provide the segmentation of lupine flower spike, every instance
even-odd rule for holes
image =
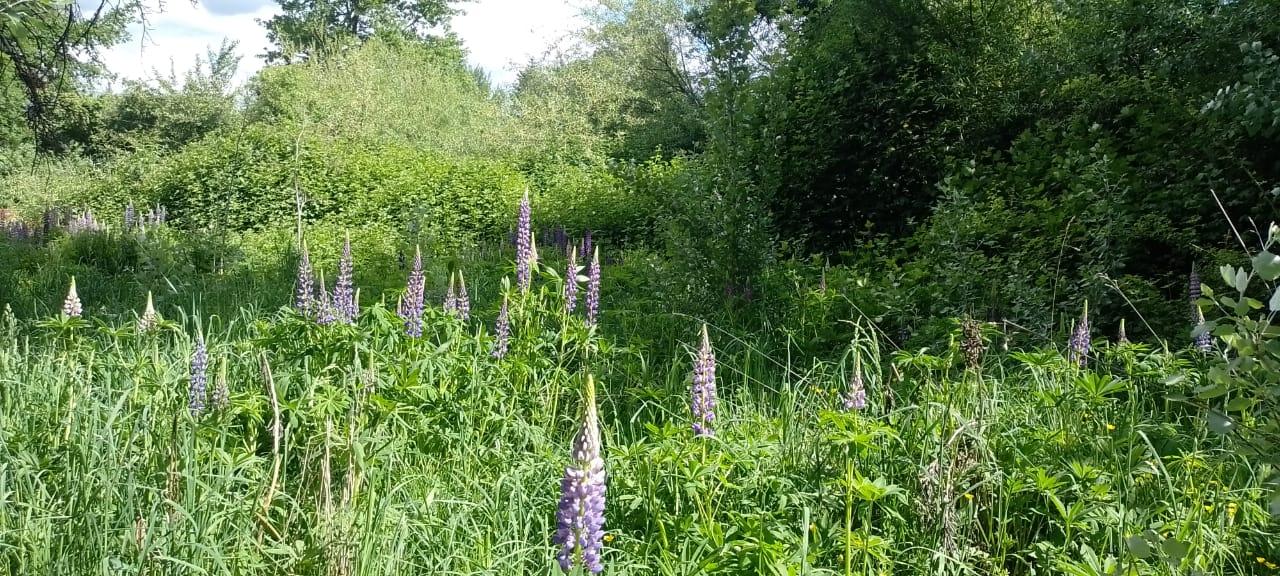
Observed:
[[[458,286],[456,296],[455,311],[459,318],[464,322],[469,321],[470,309],[470,302],[466,287],[465,280],[462,270],[457,270],[457,282]]]
[[[508,350],[511,329],[508,308],[508,300],[505,294],[496,320],[495,335],[495,339],[491,353],[491,356],[496,359],[500,359],[504,357]]]
[[[1188,297],[1191,309],[1191,318],[1197,330],[1204,324],[1205,320],[1203,313],[1198,302],[1202,292],[1200,279],[1193,266],[1193,268],[1190,274]],[[1212,351],[1212,338],[1207,330],[1200,330],[1200,333],[1194,337],[1194,344],[1196,348],[1202,352],[1208,352]]]
[[[190,365],[189,402],[189,410],[193,417],[201,416],[206,406],[207,368],[207,349],[202,334],[198,334]]]
[[[317,292],[318,296],[314,302],[316,309],[315,311],[317,324],[326,325],[333,324],[337,319],[335,315],[334,305],[330,300],[323,274],[320,274],[317,280],[317,284],[318,288]]]
[[[315,282],[314,271],[311,263],[307,246],[304,241],[302,244],[297,273],[294,305],[297,310],[305,315],[315,312]]]
[[[562,570],[567,573],[577,566],[592,574],[600,574],[603,570],[602,557],[605,515],[606,476],[602,454],[601,438],[595,399],[594,380],[588,375],[586,388],[585,409],[582,424],[573,442],[571,462],[566,468],[561,484],[561,496],[557,512],[557,528],[553,541],[560,548],[557,559]]]
[[[1125,325],[1125,320],[1121,319],[1119,328],[1118,337],[1118,343],[1125,344],[1129,343],[1126,332]]]
[[[137,325],[138,332],[143,333],[151,331],[158,325],[160,318],[154,306],[152,293],[148,290],[146,306],[143,313],[139,318]]]
[[[1084,304],[1083,312],[1080,320],[1075,326],[1069,344],[1069,359],[1075,362],[1081,367],[1086,367],[1088,360],[1088,356],[1091,349],[1091,338],[1088,314],[1088,304],[1086,300]]]
[[[588,229],[584,233],[583,241],[581,249],[581,259],[586,260],[593,250],[593,242],[592,231]]]
[[[343,250],[339,262],[339,272],[333,293],[333,302],[334,312],[338,319],[348,323],[352,322],[356,314],[353,287],[353,263],[349,232],[345,237]]]
[[[214,389],[211,395],[211,402],[213,410],[219,411],[226,409],[229,405],[229,398],[230,394],[227,379],[226,369],[227,369],[225,356],[220,364],[220,369],[216,381]]]
[[[1199,332],[1194,339],[1194,343],[1197,350],[1206,353],[1212,352],[1213,348],[1212,342],[1212,338],[1208,330],[1202,328],[1205,323],[1205,317],[1199,307],[1196,307],[1194,312],[1195,316],[1195,325]]]
[[[570,245],[568,252],[568,258],[565,276],[564,295],[566,316],[572,314],[576,307],[577,303],[578,288],[577,277],[578,273],[576,249]]]
[[[458,300],[456,288],[456,273],[450,273],[448,288],[443,303],[443,310],[448,314],[456,314],[458,307]]]
[[[78,295],[76,285],[76,281],[73,275],[71,279],[68,293],[64,301],[62,309],[62,314],[69,318],[77,318],[81,316],[83,311],[81,301]]]
[[[420,337],[422,333],[422,318],[424,302],[425,281],[420,247],[416,247],[413,266],[408,279],[405,296],[401,304],[401,315],[404,320],[406,333],[410,336]]]
[[[843,406],[846,411],[863,410],[867,405],[867,397],[861,367],[860,356],[855,356],[854,371],[849,381],[848,386],[842,398]]]
[[[586,299],[586,306],[587,324],[591,326],[596,325],[599,311],[599,306],[601,271],[600,267],[598,246],[593,253],[592,260],[588,272],[588,283]]]
[[[516,243],[517,247],[517,286],[522,291],[528,291],[531,285],[532,243],[531,218],[531,208],[528,189],[526,189],[519,206]]]
[[[707,327],[704,323],[701,334],[701,344],[696,356],[691,389],[691,400],[692,428],[696,437],[714,437],[713,427],[717,400],[715,375],[716,365],[714,353],[709,340]]]
[[[129,202],[125,207],[124,216],[124,226],[126,230],[131,230],[137,225],[137,216],[136,209],[133,203]]]

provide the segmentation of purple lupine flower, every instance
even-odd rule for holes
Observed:
[[[606,478],[595,398],[594,380],[588,375],[583,422],[573,442],[571,462],[566,468],[561,484],[561,495],[557,511],[557,529],[552,541],[560,548],[556,558],[562,570],[568,574],[576,565],[595,575],[603,571],[602,557],[605,515]]]
[[[865,408],[867,404],[867,397],[860,365],[860,361],[855,361],[855,367],[845,392],[842,396],[843,406],[846,411],[861,410]]]
[[[1194,312],[1195,316],[1195,324],[1200,333],[1194,337],[1194,344],[1197,350],[1206,353],[1212,352],[1213,348],[1212,337],[1207,329],[1200,329],[1205,323],[1205,318],[1200,308],[1197,305]]]
[[[599,312],[600,287],[601,273],[598,248],[596,248],[593,254],[592,260],[588,270],[588,282],[586,298],[586,306],[587,324],[591,326],[596,325]]]
[[[337,321],[334,306],[329,296],[323,276],[321,273],[317,280],[316,286],[317,286],[316,292],[318,296],[314,301],[316,318],[316,322],[321,325],[330,325]]]
[[[211,395],[211,400],[212,410],[219,411],[226,409],[229,405],[229,398],[230,394],[226,374],[226,365],[224,360],[222,367],[216,379],[216,383]]]
[[[143,333],[151,331],[159,324],[160,318],[158,313],[154,307],[152,292],[148,290],[146,305],[143,314],[138,318],[137,327],[138,332]]]
[[[449,282],[443,305],[444,312],[448,314],[455,314],[458,308],[458,299],[456,290],[455,273],[450,273]]]
[[[589,229],[584,232],[581,250],[581,257],[584,261],[592,253],[594,248],[593,246],[592,231]]]
[[[564,295],[565,303],[565,311],[566,315],[572,314],[576,307],[578,291],[578,284],[577,280],[578,270],[576,253],[576,249],[570,247],[567,254],[568,258],[565,277]]]
[[[130,202],[126,206],[124,212],[124,226],[127,231],[133,228],[137,225],[137,215],[134,203]]]
[[[1129,343],[1129,339],[1127,337],[1125,326],[1125,319],[1122,318],[1120,322],[1117,341],[1121,344],[1125,344]]]
[[[458,285],[455,302],[454,310],[457,316],[465,323],[469,320],[471,307],[463,273],[460,268],[457,272],[457,285]]]
[[[717,400],[715,375],[716,367],[715,355],[710,342],[707,327],[704,323],[701,334],[701,344],[696,356],[691,387],[691,398],[692,428],[696,437],[713,437],[715,433],[713,427]]]
[[[531,207],[527,187],[519,206],[516,243],[517,247],[517,285],[521,291],[527,291],[531,286],[532,261],[533,255],[532,248]]]
[[[1069,343],[1069,348],[1068,359],[1083,367],[1087,365],[1089,355],[1091,348],[1091,338],[1088,315],[1088,304],[1086,300],[1080,321],[1075,324]]]
[[[508,300],[505,294],[496,320],[495,335],[495,339],[491,353],[491,356],[496,359],[500,359],[504,357],[508,351],[511,327],[510,323],[508,307]]]
[[[68,293],[64,300],[62,308],[62,314],[69,318],[77,318],[81,316],[83,311],[81,301],[78,295],[77,290],[75,277],[72,275]]]
[[[304,315],[311,314],[316,306],[315,297],[315,277],[307,246],[303,241],[297,272],[294,307]]]
[[[207,349],[202,334],[198,334],[196,344],[192,356],[190,365],[189,410],[193,417],[200,417],[206,408],[207,362]]]
[[[819,291],[824,293],[828,290],[827,279],[827,266],[824,266],[821,272],[819,287]]]
[[[1202,291],[1200,279],[1193,265],[1189,280],[1189,284],[1188,297],[1191,309],[1191,318],[1196,328],[1198,328],[1206,322],[1198,301],[1201,297]],[[1212,351],[1212,338],[1207,329],[1202,331],[1194,337],[1194,344],[1197,349],[1203,352],[1208,352]]]
[[[416,247],[412,270],[408,279],[405,295],[401,305],[401,316],[404,320],[406,333],[413,337],[420,337],[422,333],[422,317],[425,299],[425,281],[420,247]]]
[[[337,319],[350,324],[356,315],[353,287],[353,263],[349,232],[345,237],[343,250],[339,262],[339,272],[333,292],[333,308]]]
[[[1189,302],[1192,307],[1198,306],[1198,301],[1201,297],[1202,292],[1201,281],[1195,268],[1193,267],[1189,275],[1188,294]]]

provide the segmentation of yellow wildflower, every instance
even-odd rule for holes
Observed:
[[[610,533],[608,533],[603,538],[604,542],[608,543],[612,542],[615,538],[614,534]]]
[[[1108,423],[1107,422],[1106,427],[1108,431],[1113,431],[1117,428],[1116,427],[1113,423]]]
[[[970,493],[965,493],[964,496],[967,500],[972,501],[973,499],[973,495]]]

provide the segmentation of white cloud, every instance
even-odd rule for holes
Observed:
[[[130,27],[131,39],[106,51],[102,57],[109,70],[126,79],[149,79],[155,69],[166,75],[172,70],[179,75],[193,67],[197,57],[204,57],[208,50],[217,50],[224,38],[239,42],[236,51],[241,58],[235,82],[242,83],[263,66],[259,56],[268,46],[265,31],[256,20],[270,18],[279,8],[274,2],[245,3],[215,2],[213,11],[203,2],[194,4],[185,0],[145,0],[149,12],[146,28],[136,24]]]
[[[495,84],[510,85],[516,78],[519,69],[533,57],[541,56],[548,47],[585,23],[581,15],[583,8],[591,3],[584,0],[480,0],[460,5],[465,13],[454,17],[451,26],[463,41],[469,52],[469,61],[487,71]]]
[[[141,25],[131,27],[131,40],[107,50],[102,57],[109,70],[126,79],[149,79],[154,68],[167,75],[171,69],[179,75],[193,66],[196,58],[219,46],[224,38],[239,42],[237,53],[242,57],[235,82],[242,83],[264,66],[260,56],[268,47],[265,30],[256,20],[269,18],[278,12],[278,4],[269,0],[204,0],[194,4],[186,0],[145,0],[150,13],[145,37]],[[453,19],[451,27],[463,41],[469,53],[469,61],[487,71],[495,84],[510,85],[515,79],[519,67],[543,53],[550,45],[582,25],[581,10],[590,0],[477,0],[459,5],[464,12]]]

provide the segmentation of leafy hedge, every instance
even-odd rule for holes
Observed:
[[[128,201],[139,203],[161,202],[168,208],[172,223],[189,228],[210,227],[231,230],[255,230],[291,225],[296,219],[298,194],[303,197],[303,217],[306,222],[325,220],[359,226],[372,222],[407,227],[416,220],[425,236],[455,242],[469,237],[498,234],[505,230],[526,181],[516,170],[493,161],[444,157],[434,152],[407,147],[293,134],[267,125],[255,125],[242,130],[211,135],[141,170],[128,161],[119,163],[111,176],[89,189],[83,201],[107,213],[116,213]]]

